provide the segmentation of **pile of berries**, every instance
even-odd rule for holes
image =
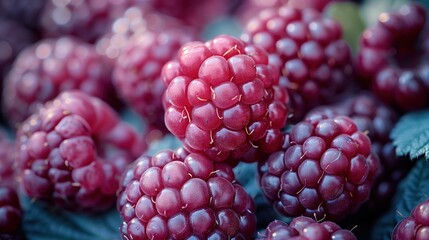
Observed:
[[[5,128],[7,133],[0,132],[0,239],[18,239],[26,234],[21,227],[25,222],[27,208],[22,208],[20,198],[25,198],[74,214],[101,214],[112,208],[121,216],[121,224],[116,229],[123,239],[351,239],[358,239],[359,230],[347,230],[342,221],[358,216],[359,211],[385,210],[399,183],[413,165],[397,157],[389,135],[399,118],[408,111],[429,107],[429,36],[426,31],[426,8],[416,3],[408,3],[396,10],[380,14],[377,22],[362,31],[356,55],[344,38],[342,25],[323,11],[336,0],[248,0],[244,1],[210,0],[96,0],[74,1],[42,0],[0,0],[0,62],[1,108],[0,129]],[[427,201],[417,206],[393,231],[392,239],[426,239],[429,223]],[[217,21],[226,18],[239,23],[240,29],[235,35],[219,32],[210,36]],[[180,147],[159,149],[151,154],[148,149],[156,148],[160,138],[168,135],[177,140]],[[242,165],[254,166],[250,187],[238,176]],[[258,214],[259,203],[269,207],[276,214]]]

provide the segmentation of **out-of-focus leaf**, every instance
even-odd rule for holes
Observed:
[[[409,113],[401,117],[395,126],[390,135],[396,148],[396,153],[400,156],[404,156],[409,155],[413,159],[417,158],[423,155],[427,159],[429,159],[429,110],[423,110],[421,111]]]
[[[399,186],[393,201],[392,207],[376,224],[373,230],[372,239],[377,240],[389,240],[395,226],[404,218],[409,216],[414,207],[428,198],[429,190],[429,162],[424,159],[419,159],[411,171]]]
[[[21,203],[24,213],[22,227],[27,240],[53,240],[57,239],[66,240],[114,240],[121,239],[119,231],[119,228],[121,221],[119,214],[115,208],[103,213],[93,214],[77,213],[55,208],[41,201],[34,201],[22,195],[21,198]]]
[[[325,10],[325,14],[326,14],[336,20],[342,25],[343,29],[343,37],[349,44],[353,52],[356,52],[360,35],[365,28],[365,24],[362,18],[361,14],[361,10],[359,5],[353,2],[339,2],[335,3],[329,4]]]
[[[361,12],[362,12],[363,19],[368,26],[375,24],[378,18],[379,14],[385,12],[397,9],[398,8],[402,5],[407,3],[411,1],[409,0],[365,0],[363,4],[362,3],[362,8]]]

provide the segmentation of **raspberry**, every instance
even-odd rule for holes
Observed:
[[[116,199],[116,192],[119,186],[119,178],[125,167],[145,150],[145,146],[134,128],[122,121],[114,110],[108,105],[99,99],[86,94],[80,91],[64,91],[54,99],[45,103],[39,110],[28,118],[19,128],[17,134],[17,140],[20,181],[20,185],[27,196],[36,199],[41,199],[66,209],[77,210],[102,211],[112,206]]]
[[[44,7],[46,4],[47,0],[33,0],[29,1],[25,0],[0,0],[0,16],[4,16],[15,21],[19,22],[32,30],[39,31],[40,27],[39,22],[40,17]],[[8,34],[13,34],[13,32],[8,32]]]
[[[0,17],[0,77],[1,83],[4,76],[5,76],[19,52],[36,41],[36,38],[32,32],[23,26],[19,23],[5,18]]]
[[[40,18],[42,31],[45,37],[59,37],[65,35],[71,35],[79,38],[87,42],[93,43],[104,34],[106,30],[115,19],[123,14],[126,9],[134,5],[141,5],[145,4],[138,0],[125,0],[121,1],[113,0],[100,1],[96,0],[76,1],[64,1],[48,0]]]
[[[355,212],[368,198],[379,167],[379,158],[371,152],[371,142],[367,135],[357,129],[355,122],[347,116],[340,116],[329,118],[325,116],[325,118],[305,120],[298,123],[291,128],[289,132],[285,134],[285,142],[282,150],[272,153],[267,160],[259,163],[260,183],[263,192],[267,198],[282,215],[289,216],[297,216],[301,215],[315,217],[319,219],[340,219],[351,213]]]
[[[307,111],[319,104],[326,104],[334,101],[336,96],[345,91],[347,86],[351,86],[352,79],[351,55],[349,46],[342,38],[342,30],[341,25],[331,18],[325,17],[319,12],[311,8],[298,9],[286,5],[278,8],[272,8],[263,10],[246,24],[245,33],[242,37],[245,41],[261,46],[270,53],[270,62],[278,67],[280,74],[280,86],[289,90],[291,101],[292,121],[296,122],[302,119]]]
[[[429,200],[425,200],[414,207],[411,213],[411,216],[405,218],[400,221],[395,227],[392,234],[392,240],[400,240],[423,239],[429,239],[429,231],[428,233],[429,225]]]
[[[367,28],[361,36],[357,59],[356,68],[362,84],[372,88],[372,90],[381,99],[392,106],[403,111],[408,111],[418,109],[428,105],[429,101],[428,96],[429,89],[425,84],[425,75],[419,70],[427,67],[427,61],[424,60],[428,53],[425,49],[429,38],[419,38],[425,29],[426,15],[426,10],[421,6],[415,3],[410,3],[401,6],[398,10],[380,14],[376,24]]]
[[[379,156],[380,162],[380,173],[376,180],[371,193],[369,204],[372,212],[380,212],[383,210],[387,210],[388,204],[394,196],[396,188],[400,181],[408,172],[413,164],[409,161],[403,161],[403,159],[396,157],[394,145],[389,137],[390,132],[398,119],[398,114],[386,104],[382,102],[371,93],[361,93],[343,102],[336,105],[318,107],[310,111],[306,116],[307,119],[314,119],[321,118],[321,115],[328,115],[332,117],[340,115],[345,115],[353,119],[360,131],[366,132],[371,140],[373,152]]]
[[[110,97],[109,93],[112,89],[109,76],[110,76],[109,69],[101,56],[97,54],[93,46],[76,39],[68,37],[62,37],[57,39],[44,39],[26,49],[19,54],[12,68],[9,73],[5,78],[3,94],[3,110],[6,117],[10,124],[15,125],[20,123],[46,101],[53,99],[61,92],[66,90],[77,89],[81,90],[91,95],[101,98],[106,99]]]
[[[164,122],[163,95],[166,88],[161,78],[161,71],[163,66],[171,59],[175,58],[177,52],[182,45],[192,40],[192,35],[181,29],[170,29],[162,32],[158,32],[146,31],[142,33],[135,34],[127,41],[127,45],[116,61],[113,72],[113,83],[120,97],[127,103],[150,125],[152,125],[162,131],[167,131]]]
[[[289,239],[312,240],[316,239],[321,240],[340,239],[349,240],[357,240],[356,236],[352,232],[348,230],[343,229],[335,223],[330,221],[326,221],[318,222],[311,218],[303,216],[300,216],[293,219],[292,220],[289,225],[287,223],[277,220],[272,221],[267,227],[263,234],[259,233],[259,240],[287,240]]]
[[[247,194],[242,186],[236,182],[234,174],[231,167],[223,163],[215,163],[206,156],[199,153],[190,153],[180,147],[177,151],[167,150],[161,150],[153,156],[143,155],[136,160],[133,164],[123,175],[121,183],[122,187],[118,200],[117,205],[123,220],[121,230],[123,239],[251,239],[256,229],[255,204],[252,198]]]
[[[196,41],[184,45],[179,51],[178,60],[167,63],[164,67],[162,74],[163,80],[168,86],[165,94],[164,105],[166,109],[165,114],[165,124],[169,131],[183,141],[188,150],[204,152],[213,158],[222,161],[229,157],[238,159],[256,147],[263,152],[273,152],[281,147],[282,139],[281,129],[285,125],[287,117],[287,108],[285,103],[288,95],[285,91],[277,87],[278,77],[272,65],[268,64],[268,56],[264,50],[256,46],[245,44],[240,40],[227,35],[220,35],[204,43]]]
[[[14,239],[9,235],[16,234],[20,228],[22,217],[22,210],[20,205],[18,196],[15,190],[10,187],[0,186],[0,239]]]

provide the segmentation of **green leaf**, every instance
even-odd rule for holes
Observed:
[[[411,159],[417,158],[423,155],[427,159],[429,159],[429,110],[420,111],[409,113],[401,117],[397,123],[392,131],[390,136],[396,148],[396,154],[399,156],[405,156],[409,155]]]
[[[362,5],[362,10],[361,10],[363,18],[366,24],[366,25],[371,26],[375,24],[378,18],[378,17],[381,13],[390,11],[398,9],[401,5],[408,3],[411,0],[366,0]]]
[[[343,29],[343,37],[346,42],[348,42],[353,52],[355,53],[357,49],[359,41],[360,36],[365,27],[365,24],[362,18],[361,14],[360,7],[357,3],[349,2],[339,2],[337,3],[329,4],[325,12],[329,16],[336,20],[342,25]]]
[[[395,226],[404,218],[409,216],[414,207],[428,198],[429,190],[429,162],[424,159],[419,159],[411,171],[401,183],[398,188],[390,210],[377,222],[372,233],[372,239],[379,239],[386,240],[390,239],[391,234]]]
[[[27,240],[52,240],[56,239],[69,240],[91,240],[95,239],[102,240],[108,240],[121,239],[119,231],[119,228],[121,224],[121,219],[116,209],[114,208],[104,213],[95,214],[77,213],[55,208],[41,201],[34,201],[22,195],[21,198],[21,204],[23,208],[24,214],[22,227]]]

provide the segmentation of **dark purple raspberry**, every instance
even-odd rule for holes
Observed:
[[[379,156],[380,162],[380,173],[376,180],[371,193],[370,200],[368,203],[372,213],[387,210],[388,204],[392,199],[395,193],[397,186],[402,178],[406,176],[413,164],[409,161],[397,157],[395,153],[395,148],[389,137],[390,133],[398,119],[398,114],[389,106],[382,102],[371,93],[362,93],[335,105],[318,107],[310,111],[306,116],[307,119],[316,119],[324,115],[332,117],[340,115],[345,115],[353,119],[360,131],[367,133],[369,138],[371,139],[373,152]]]
[[[295,218],[288,224],[284,222],[277,220],[272,221],[267,227],[263,233],[259,233],[259,240],[317,240],[334,240],[338,239],[345,240],[357,240],[356,236],[352,232],[348,230],[343,229],[335,223],[330,221],[326,221],[318,222],[310,217],[300,216]]]
[[[120,1],[114,0],[110,0],[100,1],[96,0],[74,1],[64,1],[48,0],[41,17],[41,26],[44,36],[49,37],[59,37],[65,35],[73,35],[87,42],[93,43],[106,32],[112,22],[123,14],[126,9],[132,6],[144,5],[146,1],[134,0],[124,0]]]
[[[270,53],[270,63],[276,65],[281,74],[280,81],[280,86],[289,90],[292,115],[292,121],[296,122],[302,119],[307,111],[317,105],[330,103],[353,82],[350,49],[348,45],[342,38],[342,26],[331,18],[325,17],[315,9],[309,8],[299,9],[285,5],[278,8],[265,9],[247,23],[243,40],[261,46]]]
[[[32,30],[39,31],[40,27],[39,19],[44,7],[46,4],[47,0],[30,0],[32,1],[24,0],[0,0],[0,16],[5,16],[15,21],[19,22]],[[13,34],[12,30],[9,34]]]
[[[429,199],[428,199],[416,205],[413,209],[410,216],[403,219],[396,225],[393,231],[391,240],[420,240],[429,239]]]
[[[427,76],[420,70],[426,68],[429,64],[426,59],[429,53],[426,48],[429,38],[421,36],[425,30],[426,14],[425,8],[415,3],[410,3],[401,6],[398,10],[381,13],[375,25],[369,27],[362,33],[360,41],[360,47],[358,53],[356,67],[358,73],[362,84],[372,88],[372,90],[381,99],[392,106],[403,111],[408,111],[418,109],[429,105],[429,99],[428,97],[429,89],[425,82],[427,82]]]
[[[236,182],[232,168],[224,163],[215,163],[206,156],[198,153],[189,153],[182,148],[175,151],[169,150],[162,150],[153,156],[143,155],[136,160],[133,164],[123,175],[121,183],[122,187],[118,200],[117,205],[123,220],[121,231],[123,239],[251,239],[256,229],[255,203],[240,184]]]
[[[21,226],[22,216],[22,211],[17,193],[13,188],[4,186],[0,186],[0,239],[8,239],[12,235],[16,234],[19,230]],[[10,239],[13,239],[12,236]]]
[[[139,156],[145,149],[142,140],[134,128],[120,119],[118,114],[106,103],[81,91],[64,91],[51,101],[47,102],[21,125],[17,133],[17,150],[19,165],[20,185],[26,195],[34,199],[40,199],[50,202],[54,205],[73,210],[102,211],[112,206],[116,199],[116,192],[119,186],[119,178],[128,164]]]
[[[287,93],[277,86],[278,78],[273,66],[268,63],[268,55],[264,50],[256,46],[246,44],[240,40],[228,35],[220,35],[204,43],[196,41],[184,45],[179,51],[177,61],[171,61],[165,65],[162,73],[164,82],[168,85],[165,95],[164,103],[165,109],[165,123],[169,131],[183,141],[188,150],[204,152],[214,159],[222,161],[230,157],[237,159],[256,148],[264,152],[272,152],[278,150],[283,142],[281,131],[286,122],[288,113],[286,105]]]
[[[0,82],[2,82],[4,77],[10,68],[12,64],[19,52],[36,41],[36,38],[32,32],[19,23],[5,18],[0,17]]]
[[[259,163],[260,177],[260,184],[265,195],[273,204],[276,210],[286,216],[298,216],[302,215],[322,219],[340,219],[351,213],[355,212],[368,198],[374,181],[379,169],[379,158],[371,152],[371,141],[366,134],[358,130],[354,121],[347,116],[336,116],[338,117],[306,120],[300,122],[293,126],[285,136],[285,142],[282,150],[272,153],[267,160]]]
[[[160,32],[148,31],[134,34],[127,42],[123,52],[119,56],[114,66],[113,75],[113,84],[120,97],[136,112],[144,119],[146,123],[164,132],[167,131],[164,122],[163,95],[166,89],[161,78],[161,73],[163,66],[170,60],[176,58],[177,52],[182,45],[193,40],[192,34],[181,29],[170,29]]]
[[[60,92],[68,90],[77,89],[81,90],[91,95],[107,100],[107,98],[112,99],[110,92],[112,88],[110,80],[110,73],[109,68],[103,57],[98,54],[93,46],[76,39],[68,37],[62,37],[57,39],[44,39],[25,49],[19,54],[10,71],[4,80],[3,99],[3,111],[5,116],[11,125],[15,126],[21,122],[46,101],[50,100],[57,96]]]

